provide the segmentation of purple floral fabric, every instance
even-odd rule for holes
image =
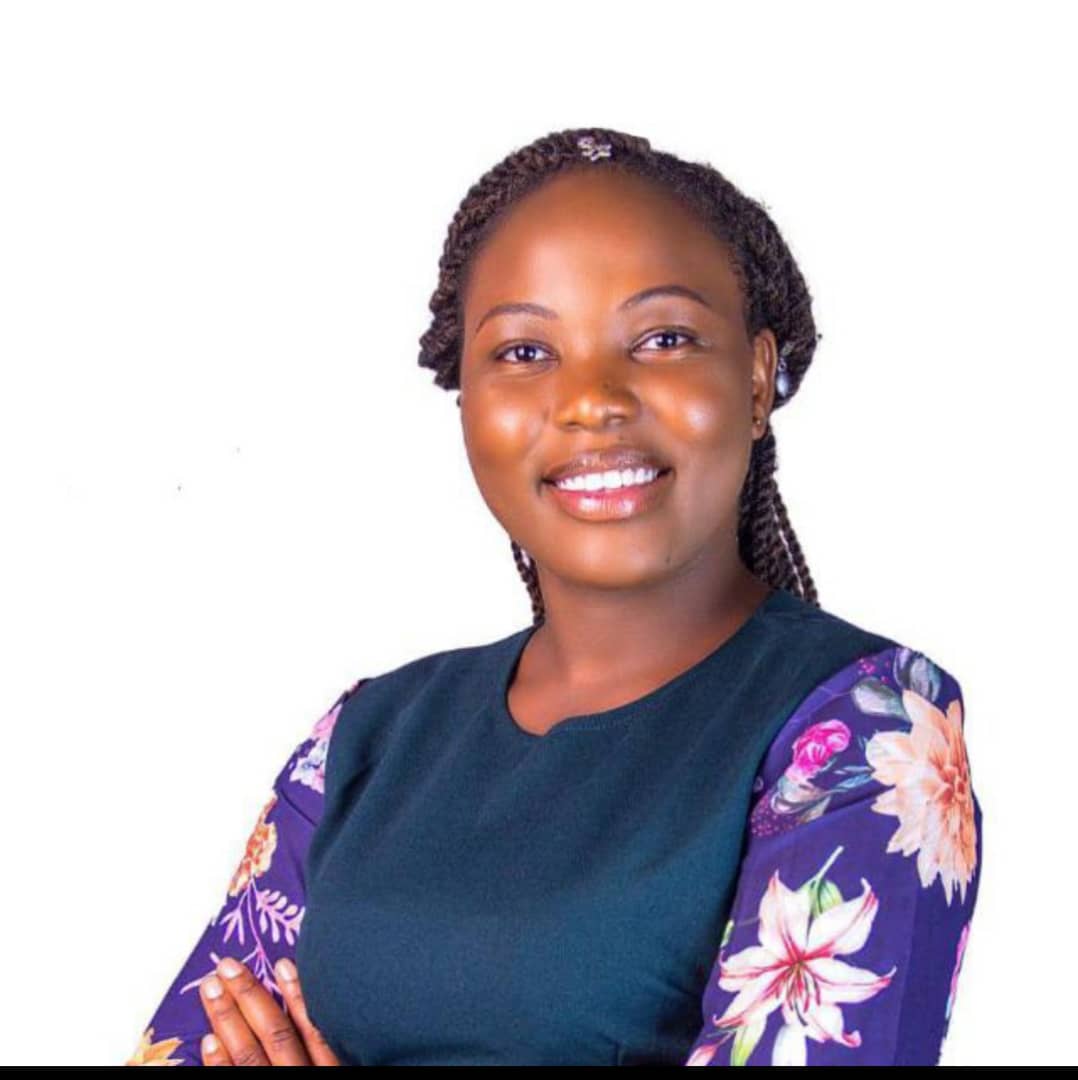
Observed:
[[[305,909],[303,860],[322,809],[326,752],[334,725],[345,700],[367,680],[361,679],[335,701],[295,750],[272,784],[271,794],[263,806],[226,891],[224,902],[211,919],[154,1013],[127,1065],[202,1065],[201,1038],[212,1030],[197,990],[202,979],[214,973],[218,960],[231,955],[246,964],[286,1012],[285,1000],[275,980],[274,965],[283,955],[293,959]]]
[[[759,772],[735,899],[703,999],[703,1025],[686,1065],[937,1065],[950,1019],[980,881],[982,813],[972,787],[964,736],[963,698],[957,681],[924,655],[897,645],[847,666],[809,695],[775,737]]]
[[[702,999],[702,1025],[685,1065],[846,1065],[937,1064],[951,1014],[981,874],[981,808],[973,792],[964,739],[963,699],[957,681],[924,655],[898,645],[849,663],[806,697],[778,732],[759,768],[734,900]],[[303,857],[321,813],[327,745],[342,705],[366,680],[362,679],[341,695],[294,751],[276,779],[229,885],[227,894],[146,1026],[128,1065],[200,1065],[200,1038],[210,1030],[197,986],[226,954],[244,961],[284,1008],[272,967],[281,956],[293,956],[304,913]]]

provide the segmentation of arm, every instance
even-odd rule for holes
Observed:
[[[818,687],[799,705],[773,741],[759,770],[735,898],[702,1002],[703,1023],[686,1065],[937,1065],[950,1017],[981,874],[981,808],[972,788],[964,735],[963,697],[958,682],[924,655],[897,645],[852,662]]]
[[[274,976],[274,965],[283,956],[293,959],[305,909],[304,859],[311,835],[321,815],[324,789],[324,764],[331,734],[343,703],[367,680],[361,679],[336,700],[294,751],[273,782],[271,792],[258,817],[220,908],[212,918],[144,1029],[141,1040],[126,1065],[202,1065],[200,1039],[212,1029],[197,991],[202,978],[213,973],[219,960],[229,954],[244,962],[284,1009],[284,999]]]

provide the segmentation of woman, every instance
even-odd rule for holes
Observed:
[[[775,482],[776,448],[769,415],[795,395],[818,341],[805,282],[770,216],[711,168],[653,150],[647,140],[602,128],[554,133],[512,154],[471,188],[449,229],[419,362],[457,396],[467,454],[484,500],[507,533],[533,608],[532,625],[492,643],[447,650],[359,680],[338,698],[283,766],[219,910],[148,1024],[132,1064],[937,1064],[981,878],[981,810],[970,783],[959,683],[924,654],[823,611]]]

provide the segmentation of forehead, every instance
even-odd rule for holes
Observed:
[[[737,313],[741,304],[740,288],[726,248],[702,220],[669,193],[643,178],[600,167],[594,170],[578,169],[560,174],[510,207],[494,226],[473,258],[463,299],[469,327],[490,304],[508,301],[537,300],[561,310],[582,303],[615,304],[631,293],[655,284],[675,282],[703,291],[716,306]]]

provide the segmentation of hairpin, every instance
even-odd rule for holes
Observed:
[[[611,156],[611,144],[606,142],[597,142],[593,136],[587,135],[578,138],[577,144],[585,157],[592,161]]]

